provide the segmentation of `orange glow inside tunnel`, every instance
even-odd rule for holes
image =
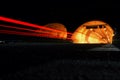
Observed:
[[[50,28],[43,26],[41,26],[34,24],[26,22],[25,22],[18,20],[13,19],[1,16],[0,15],[0,20],[7,22],[14,23],[14,24],[18,24],[28,26],[36,28],[41,29],[52,31],[57,32],[64,32],[62,31]],[[67,32],[67,34],[71,34],[73,33]]]
[[[18,35],[27,36],[40,37],[53,38],[57,39],[57,37],[55,36],[49,36],[49,34],[40,34],[36,33],[24,32],[17,31],[9,30],[0,30],[0,33],[5,34],[11,34]]]
[[[113,29],[106,23],[101,21],[90,21],[85,23],[79,27],[77,28],[79,29],[75,29],[77,30],[73,33],[72,37],[73,43],[77,43],[88,44],[112,44],[114,33]]]

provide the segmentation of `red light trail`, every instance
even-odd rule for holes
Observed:
[[[39,30],[35,30],[24,28],[20,28],[15,26],[11,26],[3,25],[0,24],[1,27],[10,28],[20,30],[24,30],[32,32],[41,33],[50,33],[48,32],[47,32]]]
[[[30,31],[29,34],[32,32],[32,33],[38,33],[38,34],[36,34],[37,37],[41,37],[42,36],[42,37],[48,37],[47,35],[49,35],[49,38],[58,38],[59,39],[59,37],[56,36],[56,37],[52,35],[51,37],[50,32],[42,31],[41,30],[32,30],[32,29],[27,29],[27,28],[20,28],[15,26],[2,25],[2,24],[0,25],[1,27],[5,27],[5,28],[12,28],[12,29],[17,29],[17,30],[26,30],[26,31]],[[18,33],[21,33],[21,32],[15,31],[15,33],[13,33],[13,31],[10,30],[7,30],[8,33],[6,33],[6,31],[5,32],[3,32],[3,29],[1,33],[5,33],[5,34],[15,34],[17,32],[17,35],[20,35],[20,34],[18,34]],[[67,40],[71,40],[71,38],[67,38]],[[39,35],[41,35],[41,36],[37,36],[39,34]],[[23,35],[22,33],[21,35]],[[10,33],[10,32],[12,32]],[[26,34],[26,33],[25,33]],[[28,34],[28,33],[27,33]],[[69,34],[68,34],[69,35]],[[33,35],[32,35],[33,36]]]
[[[16,24],[27,26],[36,28],[39,30],[34,30],[26,28],[17,27],[15,26],[11,26],[0,24],[1,28],[2,27],[8,28],[11,29],[9,28],[19,30],[25,30],[30,32],[24,32],[9,30],[0,30],[0,33],[6,34],[10,34],[21,35],[28,36],[41,37],[54,38],[58,39],[60,38],[54,35],[53,37],[53,35],[51,36],[49,31],[56,32],[54,33],[59,32],[65,32],[63,31],[62,31],[50,28],[47,27],[34,24],[22,21],[9,18],[1,16],[0,15],[0,20],[3,21]],[[67,35],[72,35],[72,33],[68,32],[67,31]],[[66,38],[70,40],[72,38]]]
[[[27,32],[21,32],[9,30],[0,30],[0,33],[7,34],[12,34],[19,35],[28,36],[41,37],[54,38],[58,39],[56,38],[58,37],[53,36],[49,36],[49,34],[40,34]]]
[[[64,32],[59,30],[58,30],[50,28],[44,27],[46,26],[41,26],[34,24],[30,23],[17,20],[5,17],[1,16],[0,15],[0,20],[12,23],[23,25],[32,27],[40,29],[48,30],[56,32]],[[71,34],[73,33],[67,32],[67,34]]]

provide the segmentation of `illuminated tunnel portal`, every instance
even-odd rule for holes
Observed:
[[[73,33],[72,37],[73,43],[82,43],[89,44],[87,43],[92,44],[112,44],[114,33],[114,32],[110,25],[102,21],[91,21],[87,22],[83,24],[79,27],[77,28],[79,29],[75,29],[77,30]]]

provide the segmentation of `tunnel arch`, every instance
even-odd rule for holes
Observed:
[[[63,24],[59,23],[49,23],[43,26],[47,27],[57,30],[62,31],[60,32],[47,31],[49,32],[49,36],[52,36],[57,38],[58,39],[66,39],[67,37],[67,30],[65,26]]]
[[[73,43],[77,43],[92,44],[112,44],[114,33],[114,31],[110,25],[105,22],[98,20],[92,20],[94,21],[89,21],[83,24],[76,29],[72,36],[72,39]]]

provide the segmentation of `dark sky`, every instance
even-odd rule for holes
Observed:
[[[117,29],[119,33],[120,19],[120,10],[119,3],[115,3],[111,1],[107,2],[95,1],[97,2],[85,1],[78,2],[72,1],[49,1],[45,2],[47,1],[43,1],[39,2],[31,2],[30,4],[26,3],[24,5],[20,4],[15,4],[15,6],[4,8],[5,12],[3,15],[8,17],[25,21],[37,24],[42,25],[53,22],[58,22],[64,24],[67,28],[68,31],[73,32],[74,32],[75,29],[77,29],[77,27],[86,22],[92,20],[101,20],[108,23],[109,24],[114,28],[118,28]]]

